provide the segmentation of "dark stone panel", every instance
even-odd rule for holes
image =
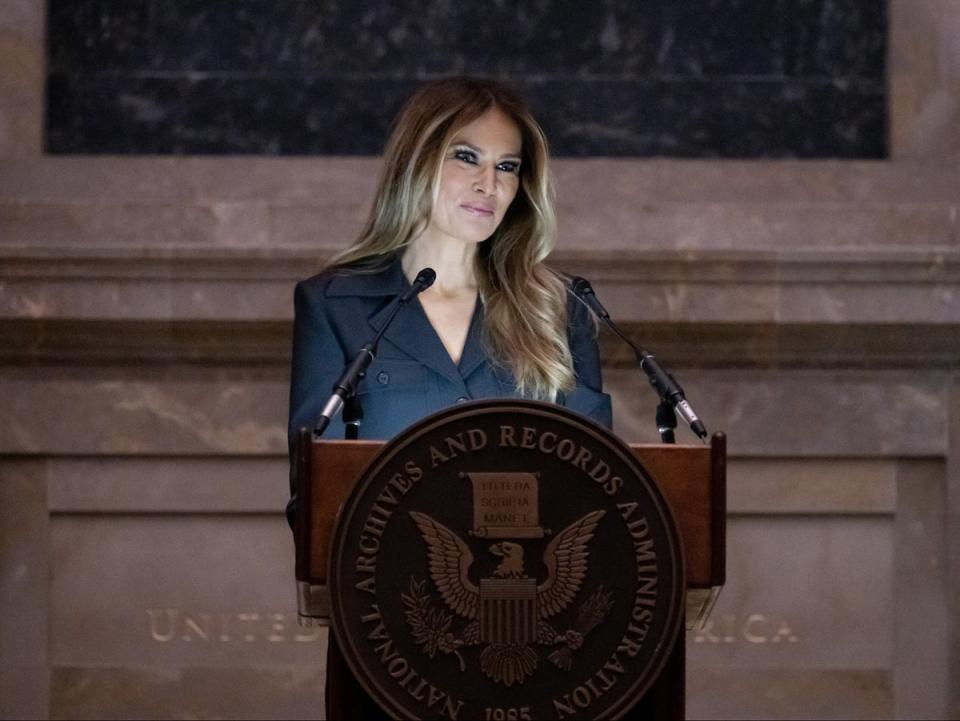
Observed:
[[[882,86],[875,83],[763,83],[728,81],[719,86],[702,82],[553,81],[527,84],[527,93],[551,142],[554,154],[561,156],[588,156],[757,157],[884,157],[886,130],[885,99]]]
[[[189,72],[298,73],[299,57],[298,49],[304,35],[303,14],[306,8],[319,7],[323,4],[289,0],[207,0],[201,3],[185,3],[180,0],[155,0],[155,32],[152,45],[151,69]]]
[[[48,42],[48,72],[119,71],[139,71],[149,67],[153,51],[152,0],[81,0],[48,0],[47,24]]]
[[[351,72],[409,76],[457,72],[503,75],[545,76],[595,74],[633,77],[666,74],[698,77],[721,74],[770,74],[783,72],[783,0],[680,0],[669,3],[607,3],[602,6],[569,0],[554,3],[427,5],[408,0],[375,7],[359,3],[329,3],[301,6],[298,18],[290,20],[297,26],[301,71],[309,73]]]
[[[638,9],[599,11],[594,4],[577,2],[501,4],[469,3],[453,6],[405,1],[372,8],[359,4],[342,4],[333,13],[316,7],[308,15],[301,50],[303,71],[312,73],[345,72],[371,72],[414,77],[461,72],[494,75],[553,75],[571,73],[647,73],[656,59],[652,25]],[[343,43],[342,37],[350,37],[352,43]]]
[[[670,3],[586,3],[567,0],[554,3],[427,5],[408,1],[375,7],[358,4],[313,5],[305,13],[301,39],[302,69],[306,72],[369,72],[421,76],[426,74],[460,72],[499,75],[545,76],[598,74],[631,77],[657,75],[766,74],[782,72],[782,0],[766,0],[762,5],[748,0],[682,0]]]
[[[46,139],[50,153],[378,154],[391,120],[402,101],[422,79],[463,72],[507,78],[528,89],[559,155],[621,155],[695,157],[884,157],[886,152],[885,52],[886,0],[611,0],[599,4],[565,0],[518,3],[357,3],[344,0],[209,0],[201,4],[166,0],[49,0],[50,64]]]
[[[265,77],[221,78],[141,78],[63,75],[49,78],[49,153],[231,153],[371,155],[381,152],[393,116],[418,83],[409,80]],[[885,100],[882,87],[874,83],[773,83],[725,82],[721,92],[711,92],[706,82],[601,81],[568,79],[522,84],[557,156],[790,157],[881,157],[885,156]]]
[[[270,154],[373,155],[382,153],[392,118],[416,86],[415,82],[373,78],[346,79],[333,77],[299,78],[269,77],[238,80],[222,79],[199,80],[184,90],[190,96],[179,118],[176,133],[177,152],[194,153],[229,153],[262,152]]]
[[[309,73],[377,73],[401,77],[414,77],[461,72],[484,74],[511,72],[541,72],[541,63],[559,71],[563,58],[572,63],[584,54],[582,46],[586,41],[564,43],[563,14],[550,12],[549,3],[521,3],[514,6],[503,3],[465,3],[454,5],[443,3],[421,3],[402,0],[375,6],[359,3],[332,3],[314,6],[305,14],[301,50],[303,71]],[[577,19],[584,15],[594,19],[595,12],[585,12],[578,6],[571,6]],[[582,26],[583,39],[592,34],[594,21]]]
[[[299,58],[296,50],[304,30],[303,14],[312,4],[290,0],[246,0],[242,2],[226,0],[208,0],[203,3],[185,3],[166,0],[48,0],[49,71],[54,72],[110,71],[140,74],[156,71],[211,72],[219,71],[238,72],[297,71]]]
[[[787,22],[785,41],[785,61],[787,73],[794,76],[847,77],[866,77],[880,80],[885,76],[886,30],[888,26],[887,4],[886,0],[786,0],[785,15]]]
[[[657,39],[657,71],[665,75],[696,77],[778,75],[783,73],[783,49],[782,45],[784,22],[782,0],[769,0],[760,4],[749,0],[681,0],[680,2],[659,4],[654,33]]]
[[[217,72],[381,73],[405,77],[454,72],[537,75],[576,74],[705,76],[723,74],[771,74],[783,71],[784,2],[797,3],[801,0],[679,0],[669,3],[607,3],[603,6],[569,0],[519,4],[424,4],[407,0],[380,5],[331,1],[308,3],[285,0],[214,0],[190,4],[169,0],[50,0],[51,70],[109,69]],[[818,18],[804,2],[801,28]]]
[[[418,83],[409,80],[264,77],[224,78],[143,78],[53,75],[48,83],[48,153],[153,153],[214,154],[232,153],[369,155],[381,152],[393,116]],[[725,83],[721,92],[711,93],[705,82],[602,81],[570,79],[523,83],[523,87],[558,156],[789,157],[883,157],[885,153],[885,97],[876,83]]]
[[[322,154],[373,155],[382,152],[390,121],[416,84],[412,80],[264,77],[223,78],[92,76],[53,75],[48,81],[48,153],[169,154]]]
[[[183,99],[176,82],[151,80],[119,75],[79,75],[53,74],[47,78],[46,127],[46,153],[173,153],[175,124]]]

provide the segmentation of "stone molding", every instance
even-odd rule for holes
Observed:
[[[605,304],[618,320],[628,323],[890,324],[915,323],[933,325],[960,323],[960,250],[918,249],[911,250],[709,251],[597,252],[559,250],[552,256],[554,268],[590,278]],[[217,320],[260,322],[290,320],[293,284],[316,271],[327,254],[300,248],[241,249],[207,246],[202,248],[0,247],[0,319],[41,320],[194,321]]]
[[[783,251],[743,250],[676,250],[620,252],[557,249],[551,256],[548,264],[564,272],[580,271],[610,283],[685,281],[699,283],[889,283],[952,284],[960,281],[960,249],[919,248],[912,249],[810,250]],[[295,247],[251,248],[197,247],[75,247],[53,246],[6,247],[0,244],[3,278],[43,281],[67,279],[83,280],[138,279],[227,281],[232,280],[299,280],[310,272],[311,264],[319,269],[332,253]]]
[[[956,189],[960,180],[960,169],[953,163],[931,164],[926,159],[886,161],[702,160],[606,158],[567,159],[551,161],[561,213],[576,208],[590,208],[592,217],[601,217],[605,208],[622,208],[624,201],[662,203],[730,203],[743,205],[852,204],[879,206],[895,203],[958,204]],[[366,213],[382,162],[378,158],[345,156],[305,157],[198,156],[46,156],[33,159],[7,159],[0,167],[0,203],[23,202],[180,204],[226,202],[354,208]]]
[[[960,368],[957,325],[881,324],[845,325],[822,324],[622,322],[623,330],[648,350],[670,363],[670,368],[761,369],[909,369],[926,372]],[[0,366],[101,367],[139,367],[180,365],[257,368],[287,368],[293,327],[289,320],[244,321],[210,320],[201,321],[33,319],[0,319]],[[604,368],[633,368],[635,361],[631,348],[605,331],[599,337]]]

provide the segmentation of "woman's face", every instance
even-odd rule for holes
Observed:
[[[425,232],[471,243],[479,243],[492,235],[501,222],[519,187],[522,140],[520,131],[515,123],[495,106],[466,126],[456,134],[442,163],[437,199]]]

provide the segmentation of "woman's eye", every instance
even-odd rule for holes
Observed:
[[[454,158],[461,161],[473,164],[477,163],[476,162],[476,156],[473,152],[466,150],[458,150],[454,152]]]
[[[516,175],[519,171],[520,163],[513,161],[506,161],[501,163],[497,166],[499,170],[511,173]]]

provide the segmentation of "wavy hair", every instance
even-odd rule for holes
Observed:
[[[511,370],[521,396],[555,401],[559,393],[574,388],[573,365],[567,335],[566,289],[559,277],[542,263],[555,244],[556,227],[553,188],[548,169],[548,147],[545,135],[517,92],[495,80],[459,76],[425,83],[406,103],[396,119],[384,154],[384,162],[373,206],[362,231],[355,243],[332,259],[331,265],[348,266],[360,271],[376,271],[390,262],[394,253],[406,247],[426,227],[437,195],[442,162],[456,133],[490,109],[496,107],[518,126],[522,140],[519,190],[495,232],[478,246],[476,275],[485,311],[484,337],[492,361]]]

